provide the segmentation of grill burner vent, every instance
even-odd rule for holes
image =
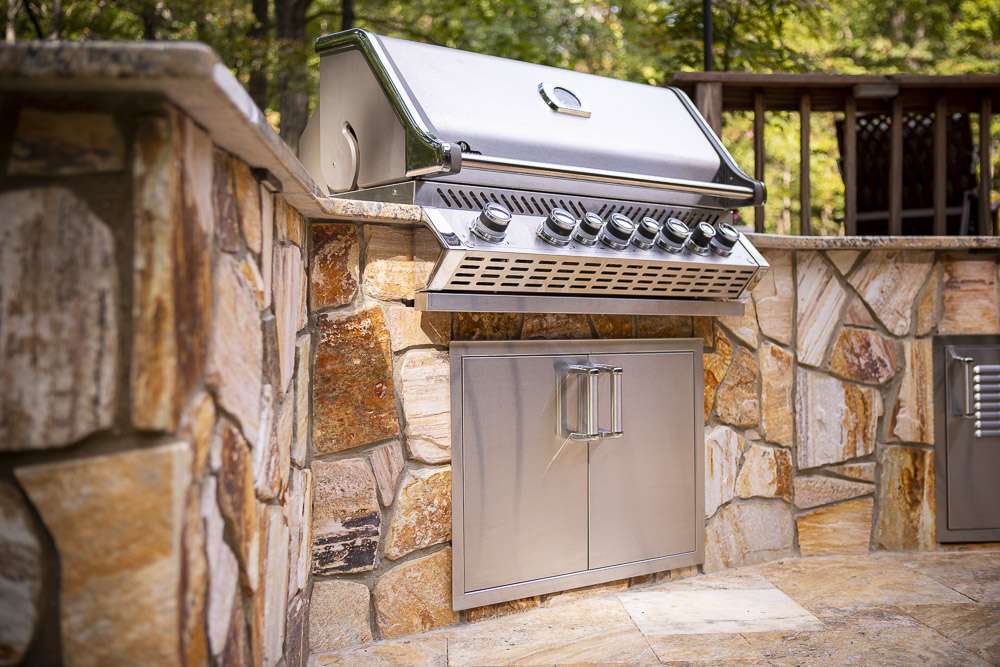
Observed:
[[[518,253],[492,253],[488,254],[467,253],[446,285],[447,290],[466,291],[661,297],[692,297],[722,299],[737,299],[756,269],[722,266],[697,266],[689,262],[674,262],[586,258],[526,257]]]
[[[436,188],[434,201],[426,204],[441,206],[445,208],[479,211],[489,202],[501,203],[515,213],[524,215],[547,216],[553,208],[562,208],[571,212],[579,218],[588,210],[607,218],[613,213],[621,213],[636,221],[648,216],[661,223],[672,217],[681,219],[690,226],[703,221],[713,225],[723,217],[718,213],[680,208],[580,197],[571,197],[518,191],[468,187],[442,186]]]

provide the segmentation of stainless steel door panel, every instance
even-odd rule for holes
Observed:
[[[1000,421],[1000,400],[990,395],[998,392],[990,391],[999,381],[995,379],[998,373],[984,373],[978,383],[974,374],[965,375],[965,363],[955,358],[973,359],[968,363],[970,371],[981,365],[1000,365],[1000,348],[993,346],[971,346],[958,345],[945,347],[948,418],[947,416],[947,509],[948,529],[956,530],[1000,529],[1000,437],[976,433],[998,430],[992,424]],[[980,401],[975,401],[977,384],[980,389]],[[968,407],[972,407],[971,414],[964,414]]]
[[[590,361],[622,368],[623,435],[618,438],[593,441],[590,446],[590,525],[589,538],[590,568],[597,568],[694,551],[696,536],[695,430],[699,427],[701,413],[694,402],[694,359],[691,351],[658,354],[593,355]],[[601,425],[610,424],[610,376],[602,376],[600,390]]]
[[[580,571],[587,569],[587,443],[568,440],[557,432],[557,424],[564,420],[557,404],[557,386],[570,364],[586,360],[586,356],[511,356],[507,357],[465,357],[462,362],[462,477],[464,488],[464,520],[465,592]],[[575,414],[567,414],[564,418],[575,419]]]

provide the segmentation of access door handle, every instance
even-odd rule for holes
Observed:
[[[578,376],[579,400],[579,416],[578,430],[569,432],[568,437],[574,440],[590,440],[618,438],[623,436],[622,402],[623,382],[623,368],[605,364],[568,366],[567,371]],[[599,423],[600,408],[599,393],[599,378],[602,373],[609,373],[612,399],[611,406],[611,420],[610,429],[601,429]]]
[[[962,397],[960,417],[968,417],[973,415],[972,397],[970,391],[970,385],[972,366],[975,362],[974,358],[966,356],[957,355],[952,348],[948,350],[951,361],[963,364]]]

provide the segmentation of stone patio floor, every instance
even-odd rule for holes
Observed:
[[[685,664],[710,665],[1000,665],[1000,550],[918,552],[791,559],[587,597],[557,596],[532,611],[311,657],[312,666],[422,665]]]

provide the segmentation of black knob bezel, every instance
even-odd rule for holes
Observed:
[[[690,235],[690,230],[686,224],[681,220],[677,218],[669,218],[663,225],[656,240],[656,245],[663,250],[672,253],[677,253],[682,251]]]
[[[596,244],[598,235],[605,224],[604,220],[599,214],[587,211],[577,224],[572,236],[573,240],[584,245],[591,246]]]
[[[617,250],[622,250],[628,247],[630,241],[635,231],[635,225],[629,217],[621,213],[616,213],[611,214],[601,233],[600,238],[601,242],[610,247]]]
[[[636,226],[634,235],[632,237],[632,243],[638,247],[645,249],[651,248],[660,230],[660,224],[654,219],[650,217],[643,217]]]
[[[484,207],[471,227],[472,233],[478,237],[489,242],[496,243],[502,241],[509,225],[512,220],[512,212],[505,206],[495,202],[488,202]]]
[[[717,254],[724,256],[730,255],[739,239],[740,233],[734,226],[726,222],[721,221],[716,223],[715,228],[715,235],[712,239],[710,244],[713,251]]]
[[[576,225],[576,219],[570,212],[562,208],[556,207],[551,209],[546,217],[540,225],[537,233],[541,239],[553,245],[566,245],[569,241],[572,233]]]
[[[693,252],[700,255],[708,254],[710,250],[710,245],[715,235],[715,228],[711,225],[705,222],[698,222],[692,230],[687,242],[687,247]]]

